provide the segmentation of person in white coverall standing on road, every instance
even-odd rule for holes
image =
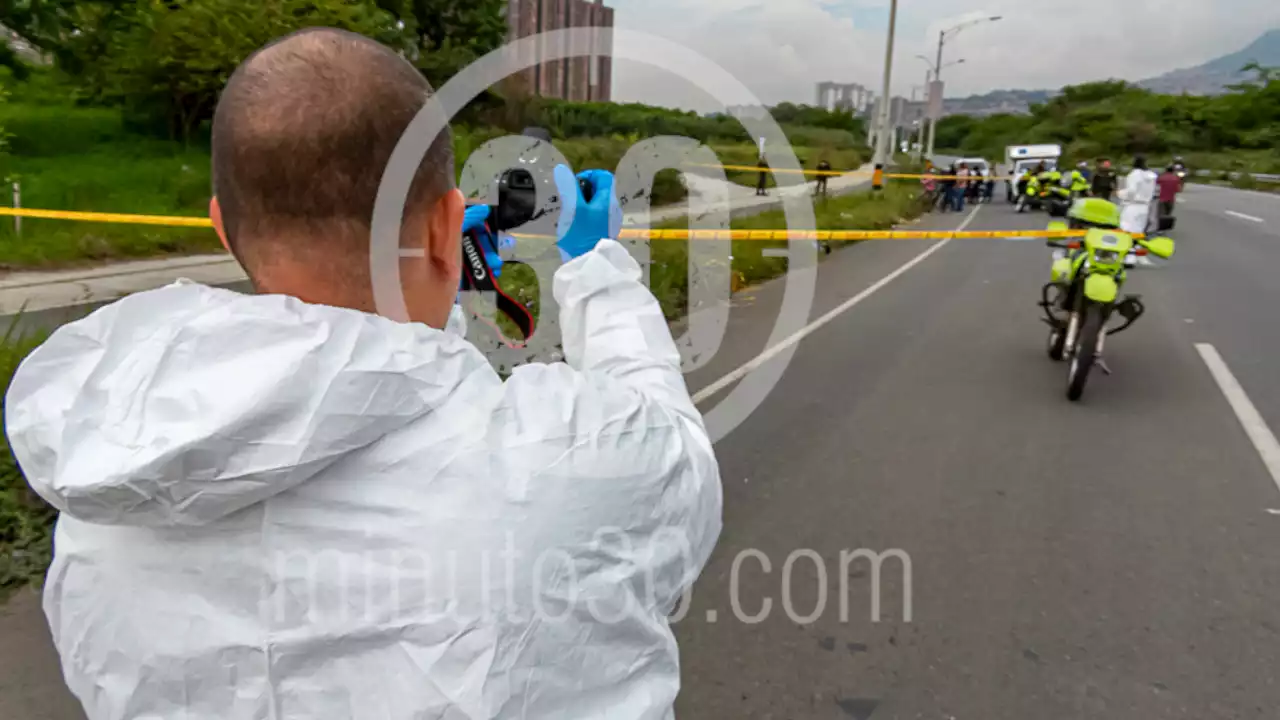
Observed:
[[[1126,177],[1122,186],[1117,193],[1117,198],[1120,202],[1121,212],[1121,228],[1124,232],[1134,234],[1145,234],[1148,230],[1152,213],[1152,206],[1155,200],[1157,175],[1147,168],[1145,157],[1139,156],[1134,159],[1134,167]],[[1131,266],[1136,261],[1147,262],[1145,257],[1135,259],[1131,255],[1125,262]]]
[[[721,487],[711,442],[682,379],[679,354],[639,265],[611,237],[620,218],[611,175],[598,170],[560,183],[560,193],[579,193],[577,179],[593,185],[558,242],[568,260],[555,275],[566,363],[519,367],[506,383],[459,331],[457,308],[464,214],[448,132],[428,150],[410,190],[401,232],[403,291],[412,322],[400,323],[375,315],[369,268],[370,220],[385,164],[432,89],[411,65],[390,50],[361,36],[321,28],[290,35],[249,57],[226,84],[213,121],[214,225],[259,292],[251,296],[186,282],[130,296],[59,329],[20,366],[6,398],[6,423],[14,452],[31,486],[61,511],[43,602],[67,682],[91,720],[139,718],[235,719],[669,719],[679,687],[677,648],[667,617],[705,564],[721,529]]]

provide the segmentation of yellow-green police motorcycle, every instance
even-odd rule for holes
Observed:
[[[1041,304],[1051,329],[1048,342],[1048,354],[1054,361],[1068,360],[1067,398],[1074,402],[1081,398],[1090,372],[1096,364],[1105,374],[1111,374],[1102,357],[1106,337],[1127,330],[1146,310],[1138,296],[1128,295],[1121,298],[1120,291],[1126,278],[1125,259],[1130,253],[1168,258],[1174,254],[1174,241],[1165,237],[1136,237],[1120,230],[1120,210],[1115,204],[1098,198],[1076,200],[1067,212],[1067,222],[1050,223],[1049,231],[1084,230],[1086,235],[1078,240],[1049,240],[1047,245],[1065,251],[1054,256],[1051,282],[1043,287]],[[1109,320],[1117,314],[1124,322],[1108,328]]]

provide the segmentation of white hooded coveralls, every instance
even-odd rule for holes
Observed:
[[[477,349],[457,333],[277,296],[250,296],[185,282],[130,296],[60,329],[22,364],[7,395],[6,422],[14,451],[32,487],[61,511],[43,603],[68,684],[93,720],[136,718],[286,719],[670,718],[679,683],[678,656],[667,616],[706,562],[721,528],[721,487],[711,443],[683,382],[678,353],[655,298],[640,282],[641,269],[619,244],[607,241],[557,271],[553,290],[561,308],[566,363],[522,366],[504,383]]]
[[[1152,206],[1156,191],[1156,174],[1150,171],[1136,168],[1126,176],[1123,187],[1116,194],[1121,203],[1121,228],[1125,233],[1142,234],[1147,231]]]

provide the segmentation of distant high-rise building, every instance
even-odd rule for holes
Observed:
[[[552,54],[541,40],[533,49],[534,57],[523,58],[531,67],[519,74],[522,84],[527,91],[540,96],[577,101],[607,102],[611,100],[611,89],[614,10],[605,6],[602,0],[508,0],[507,17],[510,41],[562,29],[583,28],[591,30],[586,47],[568,49],[578,52],[580,56],[562,60],[543,60]]]

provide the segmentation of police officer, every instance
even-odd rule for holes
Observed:
[[[1041,176],[1046,173],[1044,164],[1040,163],[1033,169],[1025,173],[1019,183],[1019,196],[1017,200],[1017,212],[1023,212],[1034,203],[1038,203],[1041,190]]]
[[[827,159],[822,158],[817,165],[817,169],[819,173],[816,179],[815,194],[820,195],[825,197],[827,194],[829,175],[832,169],[830,164]]]
[[[1092,179],[1091,195],[1110,201],[1114,194],[1117,182],[1116,174],[1110,160],[1100,160]]]
[[[1072,170],[1070,177],[1070,189],[1072,197],[1076,198],[1088,195],[1090,188],[1090,180],[1088,176],[1087,162],[1080,162],[1076,169]]]

